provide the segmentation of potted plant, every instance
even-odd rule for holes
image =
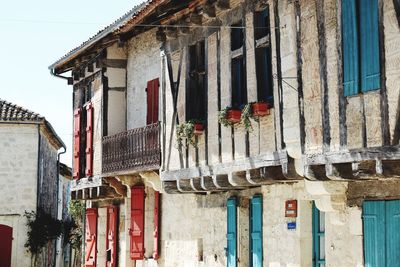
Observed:
[[[270,104],[266,102],[260,101],[261,102],[256,102],[252,104],[253,116],[256,117],[262,117],[270,114]]]
[[[195,147],[197,146],[195,138],[196,135],[200,135],[203,133],[204,129],[204,124],[202,121],[198,120],[190,120],[190,121],[177,125],[176,134],[177,142],[179,147],[186,146],[184,145],[189,144]],[[184,144],[183,140],[186,139],[187,143]]]
[[[239,109],[228,107],[225,108],[219,112],[219,123],[220,123],[226,127],[227,127],[240,122],[241,118],[242,111]]]

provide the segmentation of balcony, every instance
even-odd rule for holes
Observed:
[[[160,136],[160,123],[155,123],[141,128],[137,128],[111,136],[103,137],[102,144],[103,151],[102,158],[102,174],[128,174],[134,172],[152,170],[159,168],[161,159]]]

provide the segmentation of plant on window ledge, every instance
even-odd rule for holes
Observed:
[[[220,122],[223,126],[228,127],[240,122],[241,114],[242,111],[240,109],[230,108],[232,107],[227,107],[220,111],[219,110],[218,118],[219,124]]]
[[[260,101],[252,103],[253,117],[257,117],[256,118],[265,116],[270,114],[270,110],[271,106],[268,102],[263,101]]]
[[[247,131],[249,131],[253,130],[251,119],[258,121],[258,118],[254,117],[253,114],[253,103],[249,103],[245,105],[242,111],[241,118],[241,122],[244,126]]]
[[[204,125],[203,121],[197,120],[191,120],[189,121],[178,125],[176,131],[176,136],[178,147],[184,147],[188,144],[192,145],[193,147],[197,147],[197,144],[195,138],[196,135],[201,135],[204,129]],[[187,143],[182,142],[184,140],[188,141],[187,142]]]

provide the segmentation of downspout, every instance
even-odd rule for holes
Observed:
[[[58,152],[57,157],[57,189],[56,191],[57,195],[56,200],[57,198],[57,208],[59,204],[59,196],[60,178],[60,157],[61,155],[66,153],[66,145],[63,143],[61,143],[63,149],[65,149],[61,152]],[[57,247],[57,241],[56,243],[54,257],[54,265],[52,266],[56,267],[57,265],[57,254],[58,256]],[[60,244],[61,246],[61,238],[60,236],[57,240]],[[57,216],[58,214],[58,207],[57,209]],[[62,216],[61,219],[62,221]]]

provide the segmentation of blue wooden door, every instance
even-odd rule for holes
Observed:
[[[251,264],[252,267],[262,267],[263,260],[262,227],[262,196],[257,195],[252,198],[251,205],[251,211],[250,209],[251,217],[250,221],[251,237],[251,242],[250,246],[251,252],[250,254]]]
[[[236,267],[237,265],[237,202],[236,198],[229,198],[227,202],[227,247],[226,251],[227,255],[227,267]]]
[[[364,251],[365,267],[395,267],[400,266],[400,236],[399,232],[400,222],[400,203],[399,199],[394,201],[365,201],[363,205],[364,242]]]
[[[386,266],[391,266],[396,267],[400,266],[400,236],[399,232],[400,228],[400,201],[387,201],[386,204]]]

